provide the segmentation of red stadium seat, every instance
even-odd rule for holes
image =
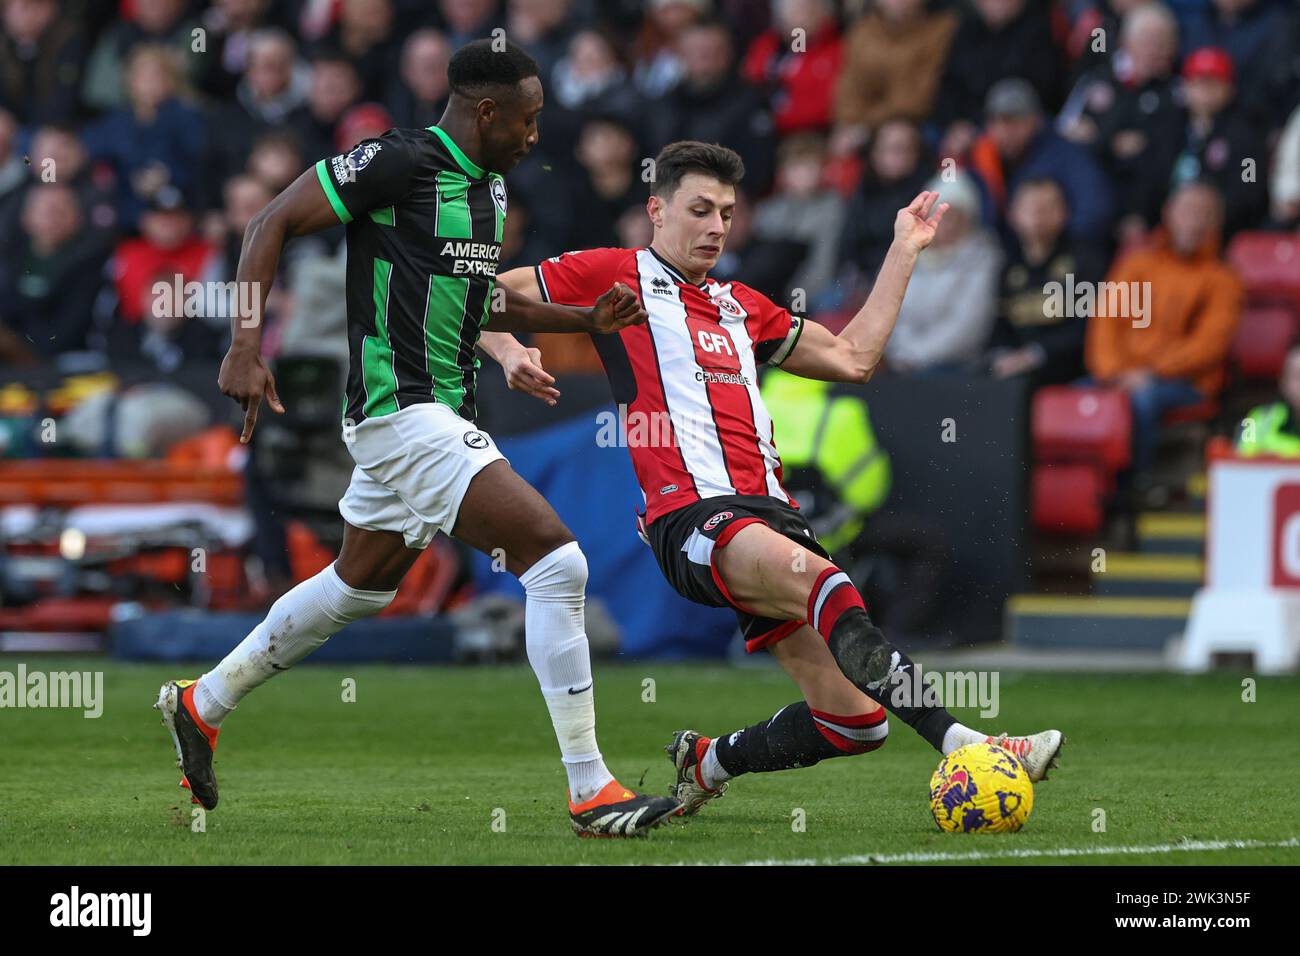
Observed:
[[[1255,303],[1286,301],[1300,307],[1300,240],[1294,234],[1266,232],[1242,232],[1233,239],[1227,250],[1227,259],[1244,283],[1248,300]]]
[[[1131,454],[1131,419],[1127,395],[1121,391],[1096,387],[1048,386],[1034,394],[1031,426],[1035,463],[1032,481],[1032,517],[1035,527],[1050,534],[1093,534],[1102,526],[1104,498],[1112,492],[1116,473],[1129,465]]]
[[[1100,530],[1103,518],[1102,504],[1106,483],[1105,478],[1096,466],[1085,464],[1048,464],[1035,467],[1032,482],[1032,516],[1035,527],[1046,532],[1066,534],[1090,534]]]
[[[433,616],[445,606],[452,590],[460,565],[456,552],[443,541],[434,541],[416,560],[411,569],[403,580],[393,601],[379,616]]]
[[[1034,395],[1032,413],[1032,435],[1036,461],[1043,463],[1093,463],[1111,474],[1128,466],[1131,453],[1131,423],[1127,396],[1122,391],[1095,387],[1049,386],[1041,389]]]
[[[335,553],[321,544],[318,537],[304,522],[291,520],[286,523],[286,543],[289,557],[290,571],[295,583],[299,583],[312,577],[334,562],[336,557]]]
[[[1282,368],[1286,351],[1296,332],[1296,313],[1287,306],[1248,306],[1243,312],[1232,347],[1232,358],[1241,376],[1247,379],[1266,380],[1276,379]]]
[[[25,607],[9,608],[0,608],[0,631],[67,632],[103,632],[108,629],[112,616],[112,607],[120,601],[117,597],[88,596],[47,597]]]

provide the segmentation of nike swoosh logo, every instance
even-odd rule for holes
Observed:
[[[570,695],[576,695],[591,689],[594,684],[594,680],[584,687],[576,689],[572,688],[567,689]]]

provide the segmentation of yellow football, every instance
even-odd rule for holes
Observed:
[[[945,756],[930,781],[930,803],[932,814],[939,828],[947,832],[978,833],[1018,832],[1027,820],[1033,807],[1033,788],[1026,769],[1010,751],[988,743],[977,743],[960,748]]]

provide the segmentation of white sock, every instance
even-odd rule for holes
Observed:
[[[946,730],[942,744],[942,752],[946,755],[959,748],[970,744],[984,742],[988,735],[976,731],[960,723],[954,723]]]
[[[584,618],[585,588],[588,574],[587,563],[577,543],[572,541],[542,558],[519,577],[526,590],[525,628],[527,657],[536,675],[554,727],[568,779],[571,798],[576,804],[587,800],[614,779],[603,762],[595,737],[594,690]]]
[[[715,789],[723,783],[731,779],[731,775],[722,767],[716,756],[717,739],[713,738],[710,742],[705,754],[700,764],[701,777],[705,786],[711,789]]]
[[[378,613],[390,604],[397,591],[380,592],[355,589],[343,582],[331,565],[315,576],[300,583],[276,601],[263,621],[213,669],[201,677],[195,687],[194,698],[200,717],[212,727],[217,727],[248,692],[304,658],[350,622]]]

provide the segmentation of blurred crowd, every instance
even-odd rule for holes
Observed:
[[[973,373],[1059,384],[1087,377],[1129,390],[1143,419],[1216,395],[1241,304],[1240,286],[1221,258],[1224,242],[1240,231],[1300,227],[1300,7],[1286,0],[307,0],[4,0],[0,64],[0,365],[32,365],[88,355],[168,370],[220,361],[232,304],[219,285],[233,279],[244,228],[255,213],[308,165],[392,126],[431,126],[445,106],[447,60],[458,45],[500,29],[539,61],[547,99],[539,148],[513,173],[503,269],[577,248],[648,243],[646,160],[668,141],[690,137],[733,146],[748,167],[727,248],[717,270],[833,325],[859,306],[890,243],[895,212],[923,188],[938,189],[952,208],[914,277],[885,361],[897,374]],[[312,348],[345,356],[340,229],[292,244],[268,309],[267,350]],[[1152,285],[1148,324],[1090,321],[1085,310],[1048,304],[1053,282],[1070,289],[1107,278]],[[559,371],[597,367],[593,351],[582,340],[549,343],[550,364]]]

